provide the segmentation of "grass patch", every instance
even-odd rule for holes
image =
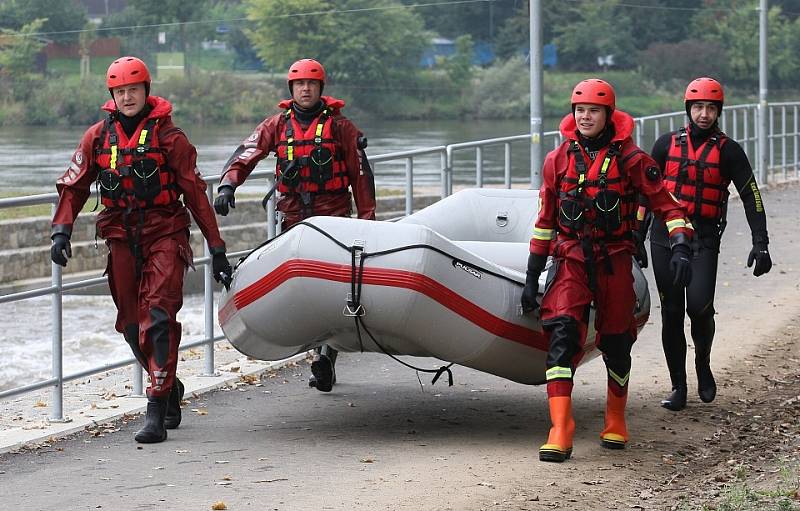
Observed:
[[[4,208],[0,209],[0,221],[9,220],[38,217],[52,217],[52,205],[48,204],[41,204],[39,205]],[[29,196],[35,193],[25,191],[0,192],[0,198],[9,198]],[[85,213],[91,212],[95,205],[95,199],[89,199],[80,212]],[[102,209],[102,205],[99,205],[98,210]]]

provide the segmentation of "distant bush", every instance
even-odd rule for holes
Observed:
[[[675,43],[655,43],[640,53],[639,59],[644,75],[653,80],[664,83],[672,83],[676,82],[685,86],[690,80],[699,76],[710,76],[724,80],[730,73],[725,49],[713,42],[689,39]]]
[[[255,76],[244,79],[240,76],[234,76],[228,72],[195,72],[190,78],[178,77],[169,79],[154,89],[154,93],[169,99],[173,103],[175,121],[182,123],[208,124],[213,123],[256,122],[263,119],[267,114],[274,112],[275,106],[286,94],[274,81],[260,76]]]
[[[103,117],[99,106],[111,98],[105,85],[105,78],[100,76],[92,76],[83,81],[77,76],[55,79],[43,78],[32,91],[30,99],[26,106],[26,117],[29,124],[65,126],[69,125],[88,126]]]
[[[505,61],[484,69],[478,70],[471,84],[470,92],[467,101],[470,106],[469,111],[470,117],[503,119],[512,118],[528,117],[530,107],[529,94],[529,75],[528,66],[521,57],[515,56]]]

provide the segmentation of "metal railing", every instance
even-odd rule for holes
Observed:
[[[439,157],[438,168],[440,193],[443,198],[453,193],[456,155],[474,150],[474,187],[484,187],[486,179],[485,157],[487,149],[502,147],[502,184],[507,188],[530,183],[530,169],[514,175],[512,161],[512,146],[521,146],[529,156],[530,133],[377,155],[370,158],[376,170],[386,162],[402,162],[405,170],[405,215],[412,214],[414,206],[415,161]],[[106,284],[106,277],[99,276],[64,284],[60,265],[51,264],[51,285],[0,296],[0,304],[44,296],[52,294],[52,370],[50,378],[0,392],[0,399],[32,392],[48,387],[53,387],[53,403],[50,413],[51,421],[64,421],[63,398],[63,383],[129,365],[133,366],[133,394],[141,396],[143,384],[141,368],[133,357],[65,375],[62,368],[63,346],[63,322],[62,297],[65,292]],[[798,176],[800,172],[800,163],[798,159],[798,118],[800,102],[770,104],[769,109],[769,169],[760,169],[759,174],[768,178],[779,173],[785,180],[790,169]],[[204,374],[209,375],[215,373],[214,344],[225,336],[215,334],[216,322],[213,313],[214,285],[212,279],[209,250],[206,244],[203,257],[194,259],[195,265],[203,265],[204,279],[204,337],[181,344],[181,350],[204,347]],[[720,126],[732,138],[740,143],[751,162],[757,162],[758,106],[754,104],[725,106]],[[685,121],[684,111],[635,118],[635,142],[647,151],[658,137],[683,125]],[[54,210],[58,197],[56,193],[0,199],[0,209],[47,204],[51,204]],[[269,237],[275,236],[279,229],[280,222],[275,210],[275,195],[269,201],[266,215]],[[555,148],[563,141],[559,131],[544,132],[543,146]],[[274,183],[273,171],[264,170],[251,173],[251,178],[263,177]],[[208,185],[207,197],[211,202],[213,186],[219,182],[219,176],[206,177]],[[232,257],[244,255],[247,250],[228,254]],[[778,145],[780,157],[775,153]],[[793,129],[787,131],[789,123]]]

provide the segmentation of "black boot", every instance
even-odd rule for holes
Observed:
[[[683,385],[674,385],[672,389],[672,393],[664,400],[661,401],[661,406],[672,411],[679,411],[685,408],[687,400],[687,387],[684,383]]]
[[[710,403],[715,399],[717,387],[712,373],[710,367],[710,360],[704,360],[706,361],[696,363],[696,367],[698,382],[698,394],[701,400],[705,403]]]
[[[181,402],[183,398],[185,389],[184,384],[176,377],[169,396],[164,423],[166,429],[175,429],[181,424]]]
[[[321,347],[311,364],[312,375],[309,379],[309,386],[323,392],[331,392],[332,386],[336,383],[335,362],[338,355],[338,351],[326,345]]]
[[[146,414],[144,427],[135,434],[135,440],[140,443],[156,443],[163,442],[167,437],[167,432],[164,426],[164,422],[167,406],[167,397],[157,398],[149,397]]]
[[[701,400],[706,403],[710,403],[715,399],[716,393],[716,384],[710,368],[710,359],[715,331],[714,312],[713,305],[703,309],[700,314],[690,315],[692,322],[692,336],[695,347],[695,365],[698,382],[698,394]]]

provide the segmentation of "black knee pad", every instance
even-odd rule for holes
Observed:
[[[124,327],[123,335],[126,341],[132,348],[139,349],[139,329],[138,324],[129,324]]]
[[[598,347],[603,354],[603,358],[608,368],[612,370],[617,374],[624,375],[630,371],[631,363],[631,357],[630,355],[634,340],[630,333],[626,332],[618,334],[601,334]]]
[[[548,354],[546,364],[547,367],[571,367],[573,358],[578,352],[580,348],[580,334],[578,322],[573,318],[569,316],[559,316],[543,322],[543,328],[550,333],[550,341]]]
[[[162,367],[166,365],[169,354],[169,335],[170,323],[168,314],[162,309],[154,308],[150,310],[151,325],[147,331],[148,338],[152,344],[153,355],[157,364]]]

